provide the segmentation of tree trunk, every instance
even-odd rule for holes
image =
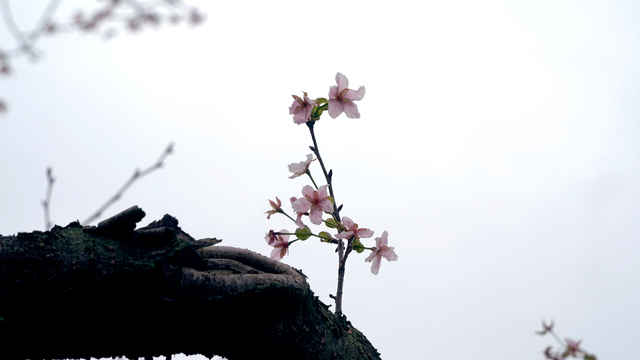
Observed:
[[[221,355],[231,360],[242,359],[379,359],[379,354],[366,338],[343,317],[337,317],[313,294],[301,271],[248,250],[216,245],[217,239],[195,240],[179,228],[177,220],[168,215],[144,228],[135,230],[135,224],[145,216],[141,209],[134,207],[93,227],[82,227],[77,221],[63,228],[57,226],[48,232],[20,233],[16,236],[0,237],[0,359],[96,358],[122,356],[133,358],[177,354]]]

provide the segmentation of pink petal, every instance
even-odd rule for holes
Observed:
[[[270,256],[271,258],[276,260],[280,260],[285,256],[288,251],[288,247],[284,248],[274,248],[271,253]]]
[[[353,227],[354,223],[354,221],[348,217],[346,216],[345,215],[342,219],[342,224],[346,227],[350,229]]]
[[[302,194],[306,197],[312,199],[314,199],[314,195],[315,191],[310,185],[305,185],[302,190]]]
[[[353,235],[353,231],[347,231],[336,234],[335,237],[337,239],[347,239]],[[364,261],[368,261],[370,260],[366,260]]]
[[[329,102],[328,111],[330,116],[335,119],[336,118],[341,114],[344,112],[344,105],[338,100],[331,99]]]
[[[295,211],[299,213],[303,213],[308,212],[312,204],[305,198],[300,198],[298,199],[292,203],[292,207]]]
[[[386,247],[382,249],[381,249],[380,253],[382,257],[389,261],[394,261],[398,260],[398,257],[396,253],[395,252],[393,247]]]
[[[357,90],[349,90],[346,95],[345,98],[350,100],[357,101],[361,100],[364,97],[365,93],[365,88],[366,87],[362,86],[356,91]]]
[[[381,263],[381,258],[380,256],[376,256],[373,260],[371,268],[371,272],[375,275],[377,275],[379,271]]]
[[[326,199],[322,201],[318,204],[321,210],[327,212],[332,212],[333,210],[333,205],[330,200]]]
[[[374,233],[375,232],[367,228],[362,228],[364,229],[358,229],[357,233],[360,238],[370,238]]]
[[[317,192],[319,200],[320,199],[325,199],[327,196],[327,189],[328,185],[324,185],[319,187]]]
[[[311,222],[316,225],[318,225],[322,224],[322,211],[321,211],[316,207],[315,206],[311,208],[311,209],[309,217]]]
[[[384,246],[387,246],[388,242],[388,232],[385,230],[382,234],[382,236],[378,238],[374,239],[376,240],[376,247],[380,248]]]
[[[358,110],[357,105],[350,100],[346,99],[343,99],[342,103],[344,108],[344,111],[348,118],[356,119],[360,118],[360,115]]]
[[[375,250],[371,252],[369,256],[365,259],[365,262],[369,262],[375,258],[377,254],[377,249],[375,249]]]
[[[349,83],[347,78],[341,73],[339,71],[336,75],[336,82],[340,90],[347,88]]]

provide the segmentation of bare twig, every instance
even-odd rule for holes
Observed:
[[[52,192],[53,185],[56,179],[52,175],[52,168],[48,166],[46,173],[48,185],[47,186],[46,196],[42,203],[44,209],[45,225],[45,231],[51,230],[52,225],[50,218],[50,204]]]
[[[119,200],[126,190],[137,180],[162,167],[163,163],[167,156],[173,152],[173,143],[170,143],[155,163],[146,169],[142,170],[136,169],[130,179],[117,191],[115,195],[111,198],[104,204],[92,215],[83,222],[84,226],[88,224],[99,218],[106,209],[118,200]]]
[[[79,32],[99,34],[103,39],[109,39],[117,35],[117,28],[132,31],[137,31],[147,27],[156,27],[162,23],[177,24],[185,21],[193,26],[201,24],[207,18],[197,8],[186,4],[181,0],[163,0],[153,1],[131,0],[118,0],[96,1],[101,4],[89,10],[78,10],[69,22],[54,21],[54,16],[62,0],[50,0],[33,27],[27,30],[16,22],[10,4],[10,0],[0,0],[0,14],[7,31],[15,41],[15,47],[11,48],[0,47],[0,75],[9,75],[12,71],[10,60],[24,56],[33,61],[39,59],[42,52],[36,48],[36,44],[43,35],[50,35],[58,33]],[[0,113],[8,111],[6,103],[0,98]]]

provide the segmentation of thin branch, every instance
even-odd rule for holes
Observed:
[[[48,166],[46,173],[48,185],[47,186],[46,196],[42,203],[44,209],[45,225],[45,231],[52,229],[52,224],[50,220],[50,204],[52,192],[53,185],[56,179],[52,175],[52,168]]]
[[[348,241],[346,248],[342,239],[338,240],[338,245],[337,249],[338,255],[338,278],[336,296],[331,296],[335,301],[336,306],[335,311],[335,315],[342,316],[342,300],[346,265],[346,261],[352,249],[353,236]],[[313,142],[311,149],[315,154],[320,164],[329,188],[330,195],[333,199],[333,214],[337,222],[341,223],[340,213],[340,209],[337,205],[332,184],[332,170],[327,171],[322,158],[320,154],[315,135],[314,128],[315,121],[308,121],[307,123]]]
[[[170,143],[164,151],[156,162],[148,168],[141,171],[136,169],[131,177],[116,193],[112,198],[111,198],[104,204],[92,215],[84,221],[83,220],[82,224],[86,225],[92,222],[102,215],[105,210],[118,200],[119,200],[126,190],[137,180],[162,167],[163,163],[167,156],[173,152],[173,143]]]

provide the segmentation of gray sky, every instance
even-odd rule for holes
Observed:
[[[55,36],[41,40],[42,62],[14,61],[14,75],[0,81],[0,93],[10,108],[0,119],[0,234],[43,229],[42,201],[46,191],[45,169],[51,165],[56,178],[51,207],[51,220],[60,225],[87,218],[125,182],[134,169],[151,165],[170,141],[175,143],[175,154],[167,158],[165,168],[139,181],[106,213],[107,217],[135,204],[147,212],[144,225],[168,213],[178,218],[182,228],[196,238],[219,237],[225,245],[246,248],[268,255],[271,249],[262,238],[269,229],[294,228],[284,216],[266,220],[267,199],[286,199],[299,194],[307,179],[288,179],[287,164],[304,160],[311,142],[306,126],[296,126],[288,112],[292,95],[307,91],[312,98],[326,96],[338,70],[347,76],[353,89],[365,85],[368,93],[358,104],[362,119],[324,117],[316,126],[320,150],[333,172],[337,202],[344,204],[343,214],[380,235],[386,230],[400,260],[383,263],[378,276],[371,275],[365,252],[348,261],[343,311],[387,359],[513,359],[543,359],[542,350],[554,340],[534,335],[542,319],[555,318],[558,334],[577,340],[600,359],[629,359],[636,356],[640,321],[640,187],[640,73],[638,69],[640,4],[627,1],[490,1],[378,2],[341,0],[320,2],[280,1],[195,2],[209,17],[201,27],[169,26],[107,41],[81,34]],[[327,304],[335,290],[337,266],[333,248],[310,240],[296,243],[283,261],[306,272],[313,290]],[[32,1],[17,12],[26,27],[37,18],[38,10]],[[67,1],[58,14],[68,19],[75,6]],[[7,34],[0,29],[0,44],[8,44]],[[320,178],[317,162],[310,169]]]

